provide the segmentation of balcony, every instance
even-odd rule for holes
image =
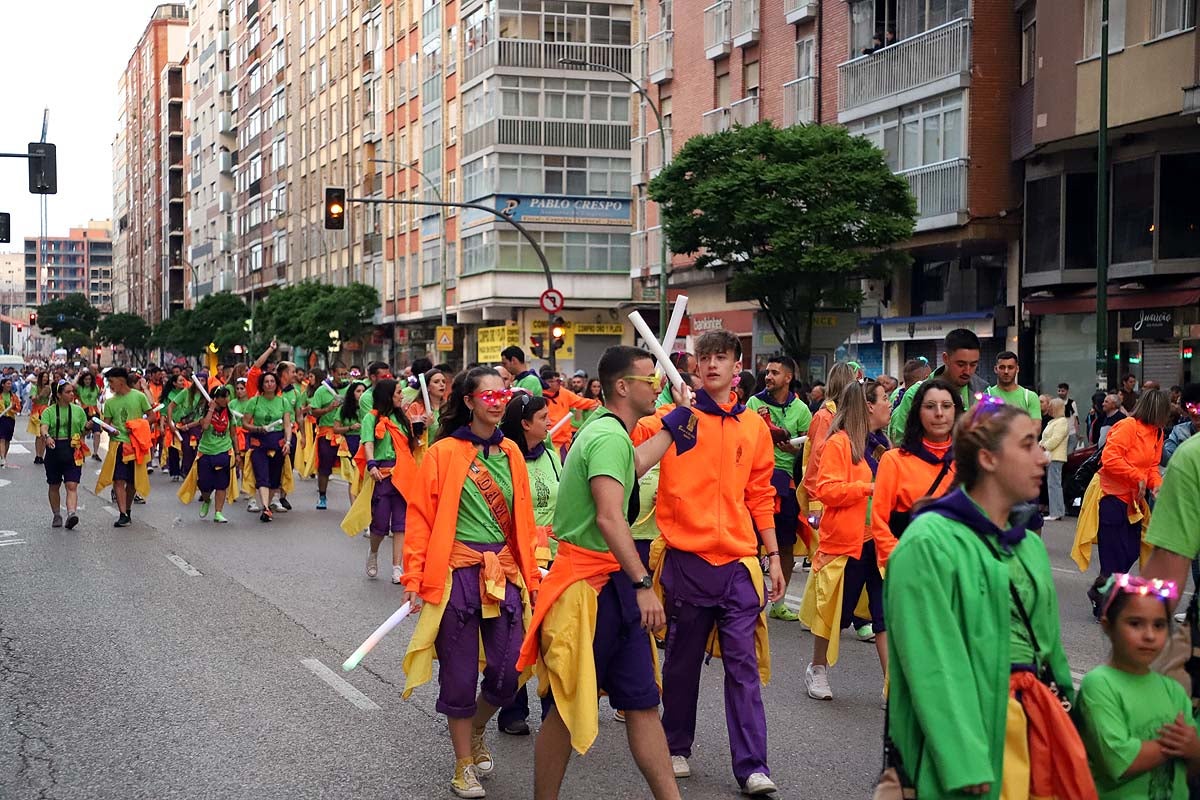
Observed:
[[[805,22],[816,19],[817,13],[819,9],[819,3],[815,0],[784,0],[785,21],[790,24],[796,24]]]
[[[621,151],[626,154],[630,151],[631,131],[629,124],[612,124],[502,117],[492,120],[465,132],[462,137],[463,155],[469,155],[492,145],[517,145],[535,147],[555,147]]]
[[[811,124],[814,120],[814,78],[810,76],[791,81],[783,85],[784,93],[784,114],[783,125],[788,126],[803,124]]]
[[[1184,88],[1184,98],[1182,114],[1189,115],[1200,114],[1200,84]]]
[[[631,186],[637,186],[647,183],[648,177],[646,173],[647,138],[643,136],[631,139]]]
[[[908,182],[912,193],[916,199],[918,211],[917,232],[965,224],[967,208],[967,159],[960,158],[899,172]]]
[[[645,42],[640,42],[632,46],[631,70],[630,74],[637,85],[641,86],[646,83],[648,76],[648,44]],[[630,91],[637,91],[631,86]]]
[[[217,48],[219,52],[228,52],[230,48],[230,36],[228,30],[220,30],[216,35]]]
[[[630,267],[630,277],[635,278],[643,277],[643,271],[650,276],[657,275],[662,261],[661,254],[661,227],[655,227],[645,230],[634,232],[631,238]]]
[[[218,211],[222,213],[231,213],[233,210],[232,192],[224,191],[218,194]]]
[[[717,0],[719,1],[707,7],[704,12],[704,42],[706,59],[717,59],[730,53],[732,48],[731,33],[731,5],[730,0]]]
[[[759,99],[756,95],[738,100],[731,105],[729,109],[733,125],[744,126],[750,126],[760,121]]]
[[[663,132],[659,130],[649,131],[647,136],[646,153],[646,164],[649,178],[652,179],[658,175],[664,165],[664,147]],[[672,154],[672,144],[671,129],[667,128],[665,136],[665,153],[666,161],[669,162]]]
[[[221,174],[226,175],[232,175],[233,171],[233,158],[231,152],[222,150],[218,154],[218,169]]]
[[[705,112],[702,116],[702,132],[705,134],[711,134],[729,130],[731,126],[731,118],[730,109],[726,107],[721,107]]]
[[[546,70],[594,71],[593,67],[577,67],[560,64],[559,59],[574,59],[610,67],[624,73],[630,73],[632,62],[632,48],[628,46],[515,39],[499,39],[464,57],[463,84],[469,82],[496,67],[505,67],[523,70]]]
[[[216,248],[219,253],[226,253],[231,252],[234,248],[234,234],[230,231],[223,231],[218,233],[216,240]]]
[[[731,7],[731,14],[732,42],[733,46],[743,47],[759,40],[760,36],[760,9],[759,0],[732,0]]]
[[[839,122],[843,123],[928,98],[970,85],[970,20],[959,19],[937,27],[868,55],[862,56],[839,65]]]
[[[660,84],[673,78],[673,31],[667,30],[655,34],[648,39],[648,71],[649,79],[652,83]]]
[[[233,87],[233,82],[229,72],[222,71],[217,74],[216,81],[216,89],[219,94],[227,94],[231,92]]]
[[[234,134],[236,131],[236,125],[234,124],[232,112],[223,111],[218,113],[218,132],[225,135]]]

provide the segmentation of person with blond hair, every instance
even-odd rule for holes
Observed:
[[[1070,425],[1065,415],[1066,403],[1060,397],[1048,398],[1045,403],[1049,418],[1042,432],[1040,443],[1042,447],[1051,456],[1047,472],[1047,491],[1049,512],[1045,519],[1053,521],[1062,519],[1065,515],[1065,506],[1062,481],[1063,468],[1067,460]]]

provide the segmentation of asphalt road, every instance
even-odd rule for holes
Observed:
[[[135,507],[133,527],[114,530],[115,508],[92,493],[97,463],[86,467],[80,526],[74,531],[50,528],[43,473],[17,441],[0,478],[0,634],[0,799],[143,798],[446,798],[453,762],[445,721],[435,713],[436,684],[426,685],[404,702],[400,662],[413,624],[407,623],[383,641],[353,673],[343,674],[339,665],[402,600],[385,567],[374,582],[364,577],[365,541],[346,537],[337,526],[348,504],[343,485],[330,488],[330,511],[314,511],[315,483],[298,481],[294,511],[265,526],[239,506],[229,511],[230,525],[217,526],[181,505],[165,475],[155,474],[149,504]],[[811,652],[811,636],[796,623],[771,622],[774,681],[765,689],[772,769],[781,797],[868,798],[881,761],[881,678],[873,646],[846,639],[831,678],[834,702],[811,701],[803,691],[803,671]],[[600,736],[588,756],[573,758],[563,793],[566,798],[649,797],[626,747],[624,728],[602,700]],[[1085,671],[1105,657],[1107,649],[1083,596],[1088,582],[1067,558],[1074,521],[1051,523],[1046,533],[1060,596],[1064,642],[1073,670]],[[730,771],[719,660],[704,670],[693,776],[680,783],[686,799],[738,797]],[[493,799],[532,796],[532,739],[503,736],[489,733],[498,767],[485,785]],[[790,590],[797,605],[805,576],[797,575]]]

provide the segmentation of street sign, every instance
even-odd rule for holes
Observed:
[[[539,302],[542,310],[549,314],[555,314],[561,311],[565,304],[565,298],[561,291],[554,289],[546,289],[540,296]]]
[[[436,350],[439,352],[451,352],[454,348],[454,328],[451,326],[437,326],[436,333]]]

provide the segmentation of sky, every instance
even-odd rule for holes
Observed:
[[[48,196],[48,235],[65,235],[70,226],[112,217],[112,145],[117,125],[117,82],[156,5],[158,0],[61,0],[52,4],[0,0],[3,35],[0,39],[0,75],[5,76],[2,90],[3,110],[0,114],[0,152],[26,152],[28,143],[40,140],[43,109],[49,108],[48,141],[58,146],[58,194]],[[12,244],[0,244],[0,252],[23,251],[23,238],[39,234],[39,199],[28,192],[27,160],[0,158],[0,211],[11,212]]]

